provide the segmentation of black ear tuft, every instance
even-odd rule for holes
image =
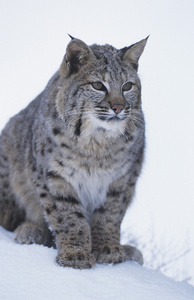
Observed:
[[[68,34],[72,41],[73,40],[75,39],[75,38],[69,34]]]

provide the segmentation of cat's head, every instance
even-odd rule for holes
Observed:
[[[72,38],[71,42],[68,44],[64,58],[59,71],[61,80],[61,88],[58,96],[57,105],[57,109],[60,115],[70,127],[75,127],[75,134],[80,135],[87,129],[87,125],[96,129],[102,129],[123,132],[129,124],[133,118],[138,124],[137,116],[141,111],[141,86],[139,78],[137,74],[138,66],[138,62],[146,44],[147,38],[140,41],[128,47],[123,48],[119,50],[107,44],[103,46],[97,45],[88,46],[81,40]]]

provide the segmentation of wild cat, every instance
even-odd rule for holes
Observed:
[[[120,245],[120,226],[127,208],[132,200],[136,182],[141,170],[143,160],[145,127],[141,103],[141,85],[137,72],[139,59],[147,42],[147,38],[127,47],[118,50],[110,45],[99,46],[95,44],[90,46],[78,39],[72,38],[67,47],[65,56],[59,69],[50,80],[44,91],[23,110],[9,121],[2,133],[0,139],[0,224],[8,230],[14,231],[15,240],[21,244],[27,244],[36,243],[51,246],[55,244],[58,250],[58,254],[56,260],[59,265],[81,269],[90,268],[96,263],[118,263],[123,262],[127,259],[135,260],[142,264],[143,260],[141,252],[134,247],[127,245]]]

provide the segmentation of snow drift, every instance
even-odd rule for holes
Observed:
[[[34,300],[45,299],[49,300],[62,299],[73,300],[98,299],[103,300],[107,299],[114,300],[121,300],[125,299],[136,300],[190,300],[194,300],[194,288],[186,283],[181,283],[175,282],[159,273],[140,266],[136,263],[132,262],[128,262],[117,265],[96,265],[93,269],[87,270],[76,270],[69,268],[59,267],[55,262],[57,250],[38,245],[18,245],[13,240],[13,234],[0,227],[0,299],[7,300],[18,300],[25,299]]]

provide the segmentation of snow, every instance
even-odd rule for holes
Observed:
[[[62,299],[74,300],[97,299],[104,300],[108,299],[115,300],[131,299],[132,300],[189,300],[194,300],[194,288],[186,283],[178,283],[166,277],[160,273],[140,266],[134,262],[127,262],[117,265],[97,265],[93,268],[89,270],[76,270],[69,268],[59,267],[55,262],[57,250],[39,245],[22,245],[16,244],[13,240],[13,234],[0,227],[0,270],[1,274],[0,287],[0,299],[7,300],[17,300],[26,299],[33,300],[45,299],[49,300]]]

